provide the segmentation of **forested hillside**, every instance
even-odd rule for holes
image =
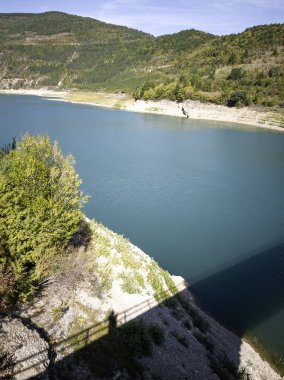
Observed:
[[[284,24],[277,24],[253,27],[241,33],[219,37],[214,35],[191,29],[174,34],[156,37],[130,28],[105,23],[89,18],[70,15],[58,12],[48,12],[40,14],[0,14],[0,88],[35,88],[48,87],[65,89],[74,88],[87,90],[122,91],[133,93],[136,99],[158,99],[167,98],[173,100],[196,99],[231,106],[248,105],[252,103],[269,106],[284,105]]]

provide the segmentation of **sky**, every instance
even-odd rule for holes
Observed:
[[[93,18],[115,24],[131,27],[156,35],[172,33],[192,28],[220,35],[241,32],[248,27],[257,25],[284,22],[284,0],[138,0],[22,0],[0,0],[0,13],[29,12],[37,13],[54,10]]]

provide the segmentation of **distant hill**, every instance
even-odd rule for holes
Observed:
[[[43,87],[62,88],[74,88],[87,90],[122,91],[134,93],[135,98],[150,99],[168,98],[174,100],[182,100],[188,98],[233,106],[245,105],[253,103],[271,106],[284,104],[284,24],[276,24],[254,27],[246,30],[242,33],[220,37],[192,29],[173,34],[156,37],[134,29],[110,24],[89,18],[71,15],[59,12],[47,12],[40,14],[0,14],[0,88],[38,88]]]

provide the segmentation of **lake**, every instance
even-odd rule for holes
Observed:
[[[171,273],[186,277],[198,301],[207,311],[228,327],[242,335],[250,336],[256,344],[261,344],[278,358],[284,356],[284,134],[244,126],[146,114],[133,113],[84,105],[78,105],[30,96],[1,95],[0,100],[0,145],[10,142],[13,136],[19,137],[28,131],[34,134],[45,133],[58,140],[64,153],[72,153],[77,160],[76,168],[83,180],[83,190],[92,196],[85,210],[88,217],[97,219],[111,229],[126,236]]]

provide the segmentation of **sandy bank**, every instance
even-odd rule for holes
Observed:
[[[141,100],[135,101],[127,94],[121,93],[116,94],[112,93],[92,92],[56,91],[45,89],[21,89],[17,90],[0,90],[0,93],[5,94],[32,95],[55,98],[58,100],[75,103],[114,108],[135,112],[148,113],[173,116],[181,117],[191,119],[195,119],[227,122],[269,129],[281,132],[284,132],[284,117],[275,111],[266,111],[261,112],[248,107],[240,108],[231,108],[220,105],[202,103],[198,101],[187,100],[182,103],[177,103],[169,100],[151,101],[145,101]]]
[[[225,106],[210,104],[205,104],[198,101],[187,100],[184,102],[179,104],[175,102],[167,100],[162,100],[157,102],[151,101],[143,101],[139,100],[126,108],[129,110],[139,112],[148,112],[166,115],[185,117],[189,119],[197,119],[215,121],[220,121],[248,125],[284,132],[284,128],[280,127],[281,122],[277,120],[277,115],[273,112],[259,112],[246,107],[238,109],[239,108],[230,108]]]
[[[46,89],[20,89],[16,90],[12,89],[10,90],[6,90],[0,89],[0,94],[15,95],[29,95],[47,97],[53,97],[60,98],[67,95],[65,94],[69,93],[65,91],[57,91]]]

